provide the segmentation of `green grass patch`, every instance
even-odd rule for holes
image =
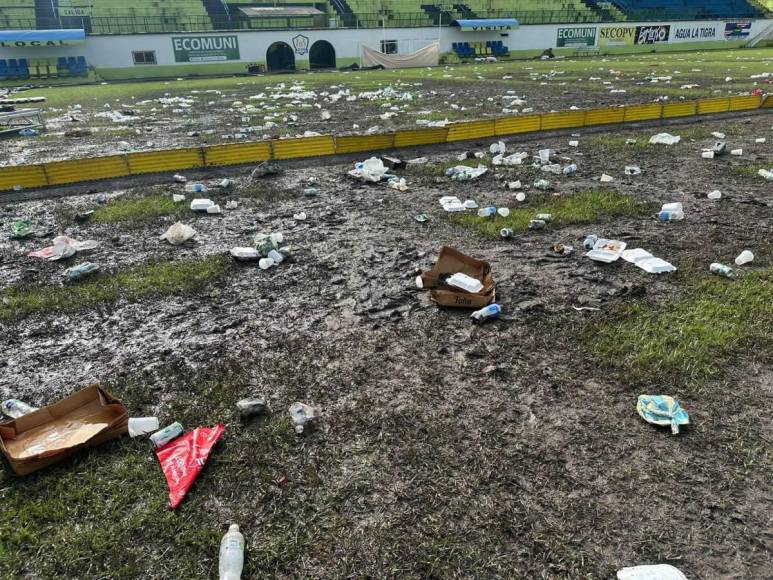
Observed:
[[[80,283],[74,283],[65,287],[57,285],[39,286],[17,286],[8,288],[0,292],[0,319],[8,320],[19,319],[35,313],[57,311],[72,311],[102,303],[114,302],[120,298],[135,301],[154,296],[185,294],[200,289],[221,278],[229,269],[231,262],[226,256],[216,255],[200,259],[174,262],[145,264],[124,272],[103,275]]]
[[[770,165],[767,166],[763,164],[751,164],[753,165],[733,166],[731,169],[732,173],[747,178],[758,180],[761,182],[765,180],[759,175],[759,169],[772,169],[773,167]]]
[[[734,280],[703,276],[692,283],[686,292],[674,301],[657,307],[642,301],[623,307],[612,320],[608,320],[593,328],[590,338],[595,353],[630,376],[650,381],[684,379],[693,384],[721,374],[730,354],[742,347],[758,349],[755,358],[765,360],[764,352],[770,349],[773,320],[773,268],[761,271],[743,274]]]
[[[170,195],[148,195],[150,196],[117,199],[96,209],[91,219],[96,223],[113,223],[129,221],[147,221],[181,212],[187,209],[185,202],[175,203]]]
[[[509,228],[516,232],[527,231],[529,222],[539,213],[552,213],[552,220],[546,226],[551,229],[573,224],[595,223],[608,219],[626,216],[643,215],[653,210],[650,204],[632,196],[612,191],[588,191],[565,197],[558,197],[543,195],[530,201],[527,207],[510,208],[509,217],[482,218],[474,214],[465,214],[451,217],[458,223],[477,230],[486,235],[497,236],[502,228]]]
[[[236,192],[236,196],[240,198],[252,200],[262,204],[268,204],[286,200],[295,196],[293,191],[272,186],[271,184],[260,182],[254,182],[240,189]]]

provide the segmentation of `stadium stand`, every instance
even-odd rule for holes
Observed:
[[[672,20],[757,18],[770,13],[773,8],[773,0],[466,0],[441,4],[438,0],[280,0],[257,2],[246,0],[136,0],[130,3],[123,0],[69,0],[69,4],[87,9],[84,16],[66,16],[70,12],[59,10],[59,0],[0,0],[0,29],[84,28],[89,34],[201,31],[230,29],[356,27],[366,28],[431,26],[446,25],[457,19],[486,18],[517,18],[521,24],[611,22],[629,20]]]

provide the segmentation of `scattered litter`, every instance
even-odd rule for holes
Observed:
[[[477,213],[478,217],[485,218],[493,217],[497,211],[496,207],[492,206],[479,209]]]
[[[28,127],[27,128],[21,129],[18,134],[25,137],[38,136],[40,133],[40,131],[34,128]]]
[[[428,163],[428,158],[424,157],[420,157],[418,158],[412,159],[405,162],[409,165],[419,165]]]
[[[742,156],[743,154],[743,149],[741,148],[737,149],[734,149],[730,151],[730,154],[733,156]]]
[[[297,402],[290,406],[289,411],[296,433],[301,434],[303,433],[307,426],[311,424],[317,416],[315,408],[300,402]]]
[[[672,264],[654,256],[642,248],[637,248],[630,250],[626,250],[621,253],[622,258],[626,261],[635,265],[646,272],[654,274],[667,273],[677,270]]]
[[[81,212],[77,213],[74,217],[75,221],[79,223],[83,223],[87,221],[93,216],[94,212],[94,210],[90,210],[90,211]]]
[[[97,385],[90,385],[55,403],[3,425],[0,429],[0,451],[5,457],[12,470],[18,475],[26,475],[65,459],[82,448],[98,445],[119,437],[127,432],[128,411],[118,400]]]
[[[222,210],[218,204],[214,204],[208,207],[207,206],[206,213],[209,214],[222,214]]]
[[[393,189],[400,191],[407,191],[408,187],[405,178],[392,177],[387,181],[387,186]]]
[[[407,164],[403,161],[394,157],[383,155],[380,159],[385,166],[391,170],[395,170],[404,169]]]
[[[504,154],[506,151],[506,145],[504,142],[500,141],[499,142],[492,144],[489,149],[491,154]]]
[[[174,176],[173,174],[173,180],[176,182],[181,183],[185,183],[187,180],[188,179],[184,176],[179,174],[175,174]]]
[[[9,399],[4,401],[0,405],[0,412],[8,417],[12,419],[17,419],[23,416],[31,413],[37,410],[38,408],[29,405],[21,400],[15,399]]]
[[[198,183],[187,183],[184,187],[185,192],[194,193],[199,193],[207,191],[206,185],[196,182]]]
[[[578,147],[579,145],[579,141],[575,140],[572,140],[568,142],[568,145],[571,147]]]
[[[182,194],[173,194],[172,198],[174,203],[178,203],[186,200],[186,196]]]
[[[756,144],[765,144],[766,142],[766,138],[762,137],[764,138],[756,138],[755,141]]]
[[[528,228],[531,230],[543,229],[547,226],[547,222],[546,220],[536,219],[531,219],[528,224]]]
[[[464,181],[477,179],[488,171],[487,167],[483,165],[479,165],[475,168],[468,166],[457,166],[450,168],[446,171],[445,175],[455,181]]]
[[[682,204],[678,202],[673,203],[663,204],[661,210],[658,214],[658,218],[662,221],[677,221],[685,218]]]
[[[492,160],[492,164],[496,166],[512,166],[521,165],[524,160],[528,158],[528,152],[521,152],[519,153],[515,153],[505,157],[504,155],[500,154],[495,156]]]
[[[675,136],[668,133],[660,133],[651,137],[649,141],[650,144],[657,144],[672,145],[680,143],[681,137],[679,136]],[[635,143],[635,140],[632,141]]]
[[[515,197],[518,202],[524,202],[526,199],[526,194],[522,192],[518,192]]]
[[[617,261],[621,256],[626,247],[626,243],[621,241],[601,238],[597,238],[593,245],[593,249],[586,253],[586,256],[595,261],[606,263],[611,263]]]
[[[304,221],[308,218],[305,212],[300,212],[298,213],[293,214],[293,218],[297,221]]]
[[[735,274],[732,268],[723,264],[719,263],[712,263],[709,268],[710,272],[716,275],[721,276],[728,278],[734,278]]]
[[[534,188],[542,190],[546,190],[550,188],[551,185],[549,181],[543,179],[539,179],[534,182],[533,185]]]
[[[544,165],[550,163],[550,159],[554,152],[553,150],[549,149],[543,149],[538,151],[538,155],[540,163]]]
[[[179,436],[157,449],[156,453],[163,471],[166,477],[169,488],[170,507],[174,509],[179,506],[206,463],[213,447],[223,434],[225,427],[222,423],[214,427],[198,427],[192,431]]]
[[[562,173],[561,165],[557,164],[550,164],[541,166],[541,171],[558,175]]]
[[[66,236],[58,236],[53,239],[53,245],[36,251],[29,252],[27,256],[32,257],[36,257],[52,261],[68,258],[79,252],[95,249],[99,244],[94,240],[88,240],[80,242]]]
[[[260,254],[256,248],[248,247],[235,247],[230,249],[230,255],[235,259],[241,261],[252,261],[256,260],[260,258]]]
[[[704,159],[713,159],[715,155],[713,151],[702,151],[701,156]]]
[[[466,199],[463,204],[465,209],[477,209],[478,205],[475,201],[471,199]]]
[[[727,147],[726,142],[720,141],[716,141],[711,150],[715,156],[721,156],[727,154]]]
[[[240,400],[236,403],[236,406],[239,411],[241,417],[245,418],[264,413],[267,408],[267,400],[263,397],[253,397]]]
[[[491,304],[483,308],[474,312],[470,315],[474,323],[482,323],[488,320],[492,320],[498,318],[501,313],[501,309],[500,305],[496,304]]]
[[[85,262],[66,269],[64,273],[67,277],[69,281],[75,281],[89,276],[99,271],[99,267],[97,264],[90,262]]]
[[[517,190],[522,188],[522,184],[520,180],[516,180],[518,181],[507,182],[507,187],[511,190]]]
[[[166,427],[152,434],[150,439],[156,448],[159,448],[165,445],[177,437],[183,434],[184,430],[182,424],[178,422],[174,422]]]
[[[244,537],[239,530],[239,526],[235,524],[231,524],[228,531],[223,537],[221,541],[219,556],[219,580],[240,580],[243,568],[245,543]]]
[[[173,245],[181,245],[194,237],[197,232],[191,227],[181,222],[177,222],[169,227],[165,233],[160,236],[160,239],[165,240]]]
[[[209,199],[193,199],[190,205],[190,209],[193,211],[206,212],[211,207],[215,205],[213,201]]]
[[[748,250],[743,250],[735,259],[735,265],[740,266],[750,263],[754,260],[754,254]]]
[[[628,138],[627,140],[626,138],[625,144],[629,146],[634,145],[637,143],[637,140],[632,138]]]
[[[759,175],[765,179],[769,181],[773,181],[773,169],[767,170],[763,169],[759,169],[758,174]]]
[[[679,434],[679,426],[689,424],[689,417],[686,411],[683,410],[675,399],[670,396],[662,395],[639,395],[637,403],[637,411],[642,418],[649,423],[660,426],[670,426],[673,434]]]
[[[576,164],[572,163],[563,168],[563,172],[565,175],[570,176],[574,174],[577,170],[578,168]]]
[[[159,429],[159,422],[157,417],[140,417],[136,418],[128,418],[128,433],[131,438],[152,433]]]
[[[711,200],[719,200],[722,198],[722,194],[720,190],[715,190],[707,194],[707,198]]]
[[[229,210],[233,210],[238,208],[238,202],[234,200],[231,200],[226,202],[225,209]]]
[[[371,157],[363,162],[359,162],[355,164],[355,168],[347,173],[351,176],[366,182],[377,183],[386,177],[388,170],[381,160],[375,157]]]
[[[583,245],[586,250],[592,250],[598,238],[597,236],[593,234],[589,234],[584,238]]]
[[[711,135],[715,138],[720,140],[725,139],[726,136],[725,133],[719,132],[712,132]]]
[[[574,250],[573,246],[560,243],[554,244],[552,248],[555,253],[566,256],[570,255]]]
[[[419,214],[414,217],[414,219],[419,223],[425,223],[427,222],[429,218],[424,214]]]
[[[512,229],[510,228],[502,228],[500,231],[500,236],[505,239],[507,239],[513,237],[514,233]]]
[[[11,226],[11,239],[21,239],[25,238],[29,236],[33,233],[33,228],[32,221],[29,219],[14,221]]]
[[[642,172],[641,168],[637,166],[625,166],[625,170],[624,171],[626,175],[632,176],[636,175],[640,175]]]
[[[504,218],[508,217],[510,214],[510,212],[509,208],[505,207],[501,207],[496,210],[498,215]]]
[[[622,568],[617,573],[617,580],[687,580],[686,576],[678,569],[668,564],[659,564],[657,565],[645,565]]]
[[[230,188],[233,184],[232,180],[227,178],[223,178],[218,184],[218,187],[222,189],[226,189]]]
[[[416,286],[421,289],[431,289],[431,299],[441,306],[472,308],[478,309],[495,302],[495,283],[491,275],[489,263],[472,258],[453,248],[444,245],[441,250],[437,261],[431,270],[423,272],[416,278]],[[471,279],[478,284],[468,283],[468,288],[477,288],[480,283],[480,290],[475,293],[452,286],[447,283],[449,273],[453,273],[457,276],[455,281]],[[465,275],[460,279],[459,274]]]
[[[600,178],[600,182],[605,183],[613,182],[614,180],[615,179],[611,176],[607,174],[602,174]]]
[[[260,178],[279,174],[281,170],[278,166],[270,162],[266,161],[258,165],[251,173],[250,178],[254,180]]]
[[[446,212],[462,212],[466,210],[465,206],[457,197],[453,196],[444,196],[439,199],[439,203]]]

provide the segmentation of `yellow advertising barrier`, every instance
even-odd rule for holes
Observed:
[[[570,111],[568,112],[562,112],[546,113],[542,115],[542,130],[550,130],[570,128],[580,127],[584,126],[585,120],[585,111]]]
[[[205,166],[216,166],[233,165],[270,160],[272,155],[270,142],[266,141],[265,142],[243,143],[211,146],[204,148],[204,152]]]
[[[273,142],[274,159],[288,159],[331,155],[335,154],[335,144],[333,136],[317,136],[313,137],[285,139],[277,140]]]
[[[395,135],[391,132],[390,134],[372,135],[356,135],[335,137],[335,154],[373,151],[394,148]]]
[[[127,176],[129,175],[129,169],[125,155],[102,157],[86,159],[76,159],[67,161],[53,162],[45,164],[45,170],[49,185],[56,185]]]
[[[455,123],[448,126],[447,142],[450,142],[493,137],[495,134],[495,121],[493,120],[483,120]]]
[[[662,115],[662,105],[654,103],[650,104],[625,106],[624,122],[632,122],[659,119]]]
[[[33,165],[0,167],[0,190],[10,190],[17,186],[31,188],[150,173],[169,172],[195,168],[242,164],[273,159],[289,159],[398,148],[533,132],[664,118],[672,118],[765,108],[773,108],[773,97],[740,96],[710,98],[693,101],[600,108],[584,111],[569,111],[455,123],[443,128],[429,128],[378,135],[324,136],[231,144],[197,148],[146,152],[123,155],[72,160]]]
[[[733,111],[752,110],[760,108],[761,104],[761,96],[757,95],[750,95],[746,96],[729,97],[729,110]]]
[[[26,165],[22,166],[12,166],[0,168],[0,191],[6,190],[10,190],[17,186],[24,188],[34,188],[48,185],[46,174],[43,165]]]
[[[412,130],[399,131],[395,134],[394,141],[394,146],[397,148],[431,144],[442,143],[447,142],[448,128],[431,128]]]
[[[184,149],[149,152],[131,153],[127,155],[131,174],[139,174],[181,170],[201,167],[205,165],[202,151],[199,147],[194,149]]]
[[[542,115],[531,115],[520,117],[511,117],[496,119],[495,124],[495,135],[499,136],[533,132],[539,131],[542,124]]]
[[[689,116],[693,116],[697,114],[697,101],[689,101],[687,102],[679,102],[664,104],[663,107],[663,118],[675,118]]]
[[[597,109],[589,110],[585,112],[585,126],[590,126],[610,124],[622,123],[626,112],[625,107],[606,107]]]
[[[701,115],[716,113],[721,113],[728,112],[730,102],[728,97],[718,97],[714,98],[700,99],[698,102],[698,114]]]

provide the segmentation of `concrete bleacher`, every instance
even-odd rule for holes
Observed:
[[[611,0],[613,4],[623,12],[640,19],[674,18],[681,15],[685,19],[743,18],[757,17],[762,16],[764,12],[747,0]]]
[[[19,22],[28,22],[34,25],[36,18],[35,5],[34,0],[0,0],[0,29],[11,29],[17,27]]]
[[[136,31],[153,32],[153,25],[157,22],[158,32],[169,28],[164,27],[165,21],[172,23],[178,23],[180,31],[205,30],[212,30],[212,25],[202,0],[176,0],[170,1],[146,0],[136,0],[129,2],[122,0],[95,0],[92,5],[91,28],[91,33],[127,33]]]

